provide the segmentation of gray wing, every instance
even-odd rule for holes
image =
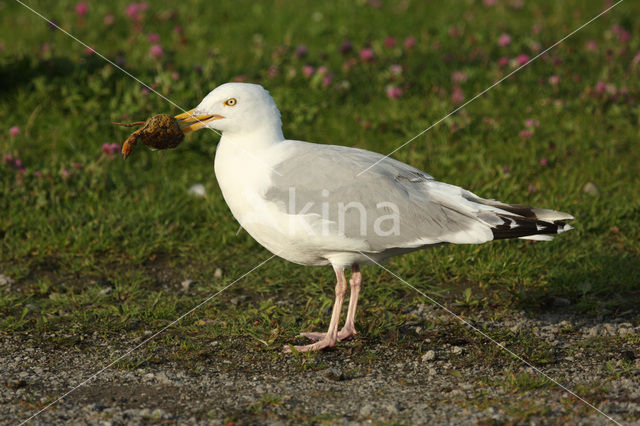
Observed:
[[[409,249],[437,243],[480,243],[494,239],[490,226],[504,223],[489,211],[497,209],[477,202],[480,198],[461,188],[436,181],[429,175],[411,166],[376,153],[359,149],[286,140],[283,150],[289,154],[287,158],[275,166],[271,184],[264,195],[267,200],[276,204],[288,214],[305,215],[313,225],[314,232],[358,242],[372,252],[396,249]],[[379,159],[379,164],[359,176],[357,175]]]

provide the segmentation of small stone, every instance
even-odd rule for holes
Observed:
[[[385,410],[391,415],[396,415],[398,412],[399,411],[397,406],[394,404],[386,404],[384,407]]]
[[[462,347],[456,346],[455,345],[452,349],[452,353],[455,355],[462,355],[463,351],[464,351]]]
[[[596,197],[599,193],[599,191],[597,187],[594,183],[590,182],[588,182],[583,188],[583,192],[587,193],[587,194]]]
[[[158,382],[158,383],[165,384],[170,384],[171,382],[171,380],[167,377],[166,373],[162,372],[159,372],[155,374],[155,377]]]
[[[148,408],[144,408],[140,410],[139,409],[138,415],[142,417],[151,417],[151,410]]]
[[[231,298],[229,301],[232,305],[236,306],[242,303],[247,297],[247,296],[242,295]]]
[[[189,290],[194,283],[195,283],[194,281],[190,279],[187,279],[181,282],[181,284],[182,288],[185,290]]]
[[[429,350],[421,357],[422,362],[428,362],[434,360],[436,357],[436,355],[434,350]]]
[[[333,367],[328,370],[328,371],[326,375],[329,379],[337,381],[341,381],[345,380],[345,376],[342,370],[338,368],[334,367]]]
[[[449,392],[448,396],[453,399],[457,398],[461,398],[466,397],[466,395],[463,390],[458,389],[454,389]]]
[[[0,274],[0,286],[11,285],[14,283],[14,280],[11,278],[3,274]]]
[[[218,279],[222,278],[223,272],[221,268],[216,268],[213,275],[214,277],[214,278]]]
[[[606,331],[606,334],[610,336],[614,336],[617,334],[616,331],[616,327],[615,325],[610,323],[607,323],[603,325],[603,326]]]
[[[360,415],[363,416],[370,416],[373,410],[373,408],[372,406],[367,404],[367,405],[362,406],[360,410]]]
[[[161,419],[166,418],[168,417],[167,412],[160,408],[156,408],[151,412],[151,416],[152,418],[157,420]]]
[[[108,287],[101,289],[99,293],[101,295],[107,295],[111,293],[113,289],[112,287]]]
[[[634,333],[634,331],[632,328],[628,328],[622,327],[618,329],[618,334],[620,337],[624,337],[635,334]]]
[[[203,184],[198,183],[191,186],[188,190],[188,194],[196,197],[201,198],[206,197],[207,193],[206,194],[206,189]]]

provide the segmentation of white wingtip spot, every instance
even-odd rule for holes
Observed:
[[[549,241],[553,240],[553,237],[548,235],[531,235],[529,236],[519,237],[519,239],[529,240],[538,241]]]
[[[566,224],[562,227],[558,227],[558,234],[560,234],[564,232],[568,231],[572,229],[575,229],[570,225]]]

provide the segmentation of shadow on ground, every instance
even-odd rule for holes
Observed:
[[[519,301],[520,306],[527,311],[540,312],[570,309],[584,315],[594,315],[601,319],[603,317],[640,317],[640,258],[633,256],[596,255],[587,262],[568,264],[554,275],[550,277],[548,285],[528,290],[521,297]]]

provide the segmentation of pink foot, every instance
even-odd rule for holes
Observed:
[[[354,327],[348,328],[345,326],[339,333],[338,331],[337,340],[340,341],[346,340],[354,337],[357,333]],[[296,337],[305,337],[311,340],[315,341],[319,341],[325,338],[326,333],[320,332],[303,332]]]
[[[294,346],[297,351],[300,352],[318,351],[323,349],[333,347],[337,341],[329,339],[323,338],[323,339],[315,343],[307,345],[298,346]],[[283,349],[283,353],[291,353],[292,351],[289,345],[285,345]]]

